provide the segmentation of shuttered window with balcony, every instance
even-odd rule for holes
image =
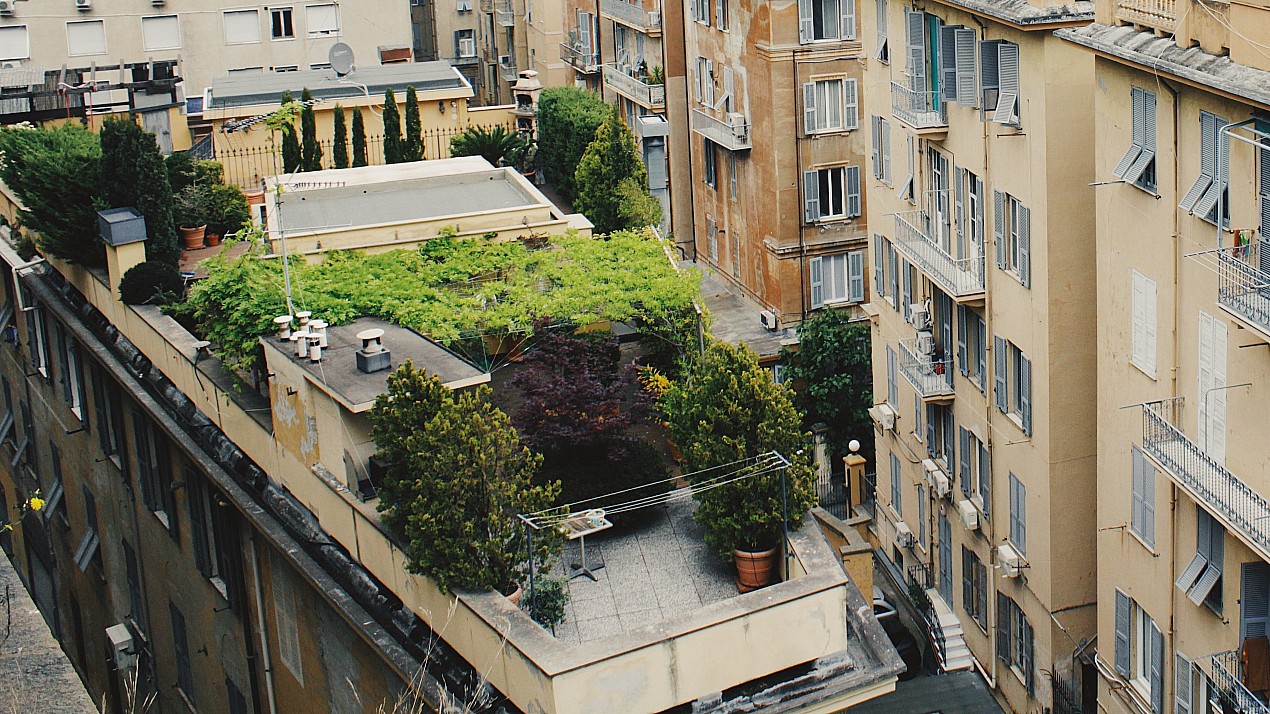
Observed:
[[[1225,119],[1201,110],[1200,119],[1201,149],[1200,154],[1201,163],[1200,174],[1179,205],[1182,209],[1215,224],[1219,200],[1223,206],[1228,206],[1229,156],[1229,144],[1221,141],[1220,130],[1229,123]],[[1229,210],[1223,210],[1223,225],[1229,225]]]

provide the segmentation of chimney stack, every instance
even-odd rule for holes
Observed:
[[[384,348],[382,341],[384,329],[374,328],[357,333],[357,337],[362,343],[362,347],[356,353],[356,362],[358,369],[364,373],[373,373],[391,368],[391,351]]]

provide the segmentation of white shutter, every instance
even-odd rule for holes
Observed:
[[[1198,404],[1200,444],[1206,453],[1219,463],[1224,463],[1226,395],[1220,388],[1226,385],[1226,358],[1227,332],[1225,323],[1201,310],[1199,316],[1199,336]]]
[[[143,48],[148,51],[179,48],[182,46],[178,16],[174,15],[167,15],[163,16],[141,17]]]
[[[863,302],[865,298],[864,251],[854,251],[847,254],[848,270],[848,299],[853,302]]]
[[[843,108],[843,118],[842,123],[843,129],[853,130],[858,128],[859,110],[857,80],[852,78],[842,80]]]
[[[907,176],[900,190],[900,197],[909,201],[915,203],[915,190],[914,186],[915,170],[915,156],[914,141],[913,134],[905,134],[907,145],[908,171]]]
[[[924,92],[928,91],[926,80],[925,25],[925,13],[920,11],[911,11],[906,8],[906,29],[908,68],[911,89],[916,92]]]
[[[727,0],[715,0],[715,18],[716,26],[722,30],[727,30],[727,21],[726,23],[727,13],[726,4]]]
[[[803,84],[804,120],[804,132],[808,134],[817,131],[817,101],[816,82],[808,82]]]
[[[306,28],[309,36],[337,34],[339,30],[338,7],[334,2],[328,4],[310,5],[306,6]]]
[[[817,221],[820,217],[820,205],[818,171],[813,170],[803,172],[804,200],[804,222],[809,224]]]
[[[881,120],[882,140],[882,159],[883,163],[882,176],[882,181],[889,185],[892,180],[891,157],[891,138],[890,123],[885,118]]]
[[[845,168],[846,198],[846,214],[848,218],[859,217],[862,213],[862,202],[860,168],[859,166],[849,166]]]
[[[893,407],[898,407],[898,389],[896,379],[896,354],[893,347],[889,345],[886,347],[887,363],[887,376],[888,382],[887,403]],[[898,469],[892,469],[893,476],[898,476]]]
[[[958,28],[955,33],[954,47],[955,59],[956,101],[964,106],[971,107],[978,106],[975,82],[976,77],[975,68],[975,50],[976,38],[974,29]]]
[[[810,258],[809,265],[811,303],[813,308],[821,307],[824,303],[823,274],[823,259],[819,257]]]
[[[257,43],[261,41],[261,31],[258,10],[245,10],[227,11],[223,13],[223,22],[226,44]]]
[[[703,100],[705,104],[713,106],[715,102],[714,65],[713,60],[709,59],[705,59],[705,69],[703,90],[704,94]]]
[[[805,44],[814,41],[814,22],[813,18],[814,6],[814,0],[798,0],[799,32],[799,42]]]
[[[66,27],[69,56],[79,56],[106,54],[107,50],[104,21],[100,20],[67,22]]]
[[[717,98],[713,105],[715,109],[725,112],[730,111],[732,104],[734,104],[733,94],[734,88],[734,73],[730,65],[723,68],[723,94]]]
[[[30,58],[29,33],[26,25],[14,25],[0,28],[0,60],[18,60]]]
[[[855,39],[856,35],[856,13],[855,0],[839,0],[841,13],[840,39]]]
[[[1174,689],[1175,699],[1174,714],[1192,714],[1192,663],[1180,652],[1175,652],[1174,677]]]
[[[1157,286],[1155,282],[1136,270],[1132,270],[1133,302],[1132,306],[1133,318],[1133,361],[1149,374],[1155,375],[1156,365]]]
[[[1030,239],[1030,209],[1019,203],[1015,218],[1018,224],[1016,228],[1018,236],[1019,265],[1017,266],[1024,287],[1030,287],[1030,256],[1031,252]]]
[[[1001,124],[1015,124],[1018,120],[1018,113],[1017,108],[1020,89],[1019,66],[1019,46],[1012,43],[1001,42],[997,48],[999,92],[997,105],[993,117],[993,122]]]

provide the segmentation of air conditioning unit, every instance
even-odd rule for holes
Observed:
[[[1019,576],[1024,566],[1023,558],[1013,546],[1007,543],[997,547],[998,557],[998,566],[1001,570],[1004,577],[1011,578],[1015,578]]]
[[[728,124],[732,131],[733,136],[739,139],[744,139],[748,137],[748,120],[744,114],[736,112],[732,112],[727,115]]]
[[[924,459],[922,462],[927,474],[927,478],[932,490],[938,498],[944,498],[949,494],[951,486],[949,478],[938,464],[931,459]]]
[[[979,526],[979,511],[969,499],[964,499],[957,502],[957,507],[960,518],[965,528],[970,531],[978,530]]]
[[[930,330],[930,312],[928,306],[923,303],[910,305],[910,315],[909,320],[911,325],[918,330]]]
[[[661,13],[658,11],[651,11],[647,13],[647,23],[649,27],[661,27]]]
[[[78,11],[89,11],[92,7],[92,0],[75,0],[75,5]]]
[[[896,413],[888,404],[882,403],[870,408],[868,412],[873,421],[885,431],[889,431],[895,429]]]
[[[14,0],[0,0],[0,16],[9,17],[14,16],[15,4]]]
[[[5,61],[2,63],[0,63],[0,68],[5,69],[13,69],[20,68],[23,64],[19,61]]]
[[[915,346],[916,352],[922,357],[930,358],[934,350],[933,334],[928,330],[920,330],[916,333]]]
[[[131,631],[125,623],[119,623],[105,629],[105,631],[111,646],[112,661],[115,669],[121,671],[129,669],[136,664],[137,654],[134,644],[134,639]]]
[[[896,523],[895,545],[900,548],[909,548],[913,547],[915,540],[914,534],[904,521],[900,521]]]
[[[775,331],[778,327],[778,319],[775,313],[771,311],[764,310],[759,312],[759,319],[764,328],[770,331]]]

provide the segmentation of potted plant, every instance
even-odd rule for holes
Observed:
[[[525,609],[531,618],[546,628],[551,628],[563,621],[566,615],[566,607],[569,600],[569,593],[566,580],[561,576],[537,577],[532,593],[522,600]]]
[[[190,250],[203,248],[209,211],[209,202],[206,190],[192,183],[176,195],[173,208],[173,215],[184,242],[185,248]]]
[[[212,246],[218,245],[222,236],[226,236],[238,232],[251,220],[247,201],[242,191],[235,185],[217,184],[208,188],[207,193],[209,204],[207,218],[207,245]]]

